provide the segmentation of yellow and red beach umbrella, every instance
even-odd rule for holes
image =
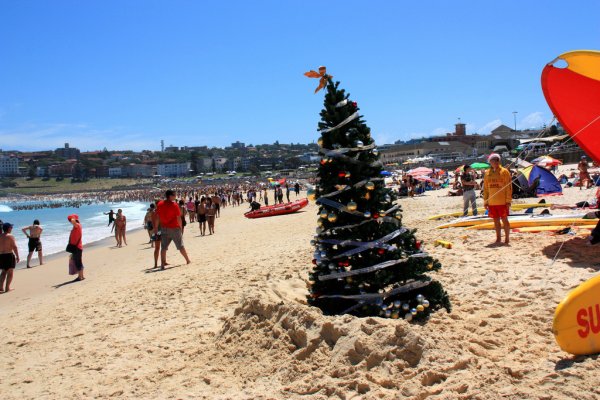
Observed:
[[[580,50],[562,54],[545,66],[542,73],[541,82],[544,95],[549,106],[554,114],[565,130],[594,161],[600,162],[600,51]],[[554,65],[560,60],[566,62],[566,66]]]

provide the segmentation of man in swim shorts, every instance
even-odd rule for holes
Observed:
[[[5,293],[11,290],[10,286],[12,282],[14,269],[19,260],[18,250],[14,236],[12,234],[13,225],[5,221],[2,226],[3,233],[0,236],[0,268],[1,272],[0,277],[0,291]]]
[[[159,218],[161,230],[161,269],[164,269],[167,264],[166,256],[169,244],[173,241],[176,247],[185,259],[187,264],[191,263],[183,243],[182,236],[182,220],[181,211],[177,202],[174,190],[167,190],[165,194],[166,199],[157,203],[156,212]],[[154,232],[156,234],[158,230],[157,225]]]
[[[492,153],[488,158],[491,167],[485,172],[484,181],[484,206],[488,212],[489,217],[493,218],[496,234],[496,244],[501,243],[501,221],[503,226],[505,235],[505,244],[509,244],[510,225],[508,219],[512,197],[512,182],[510,172],[505,168],[501,166],[501,160],[500,155],[496,153]]]
[[[22,232],[27,236],[28,240],[28,251],[27,262],[26,267],[30,269],[30,262],[34,251],[37,251],[40,265],[43,265],[42,249],[41,236],[43,229],[40,225],[39,220],[35,219],[32,225],[22,228]]]

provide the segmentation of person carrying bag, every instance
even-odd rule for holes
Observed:
[[[77,281],[81,281],[85,279],[83,272],[84,268],[82,261],[82,254],[83,250],[82,241],[82,228],[79,219],[78,215],[72,214],[67,217],[69,222],[72,224],[72,229],[70,233],[69,241],[67,246],[66,251],[72,254],[72,261],[74,262],[77,272],[78,276],[76,279]],[[71,267],[70,270],[71,273]]]

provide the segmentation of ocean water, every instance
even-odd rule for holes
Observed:
[[[111,209],[115,212],[120,208],[127,219],[127,231],[142,227],[145,214],[150,203],[132,202],[124,202],[122,203],[107,203],[87,205],[83,205],[77,208],[68,207],[13,211],[10,203],[0,203],[0,220],[14,224],[13,233],[16,239],[21,260],[25,260],[28,253],[27,245],[28,241],[27,237],[22,233],[21,228],[32,225],[34,219],[38,219],[43,228],[42,239],[43,252],[47,255],[65,251],[72,225],[67,221],[67,216],[71,214],[77,214],[83,228],[83,241],[84,245],[112,236],[111,227],[107,227],[108,223],[108,216],[103,214]],[[37,265],[37,253],[33,254],[32,265]]]

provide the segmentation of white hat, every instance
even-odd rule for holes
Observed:
[[[488,161],[494,158],[498,159],[499,162],[501,160],[501,156],[499,154],[495,153],[491,153],[488,157]]]

